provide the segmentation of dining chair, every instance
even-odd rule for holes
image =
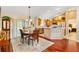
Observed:
[[[31,39],[32,41],[32,45],[33,45],[35,40],[37,40],[37,43],[39,43],[39,31],[40,30],[37,29],[33,30],[33,34],[30,35],[29,40],[29,44]]]
[[[22,42],[23,44],[25,40],[26,42],[26,39],[30,39],[29,38],[28,30],[23,31],[21,28],[20,30]],[[28,44],[29,46],[29,43]]]
[[[20,40],[23,44],[24,39],[23,34],[21,29],[19,29],[20,31],[21,36],[21,40]]]
[[[21,29],[18,30],[20,30],[21,38],[22,40],[23,38],[23,34]]]
[[[26,38],[26,36],[23,32],[21,28],[20,31],[21,37],[21,41],[23,44]]]

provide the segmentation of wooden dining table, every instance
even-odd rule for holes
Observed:
[[[31,39],[34,40],[30,37],[33,37],[34,34],[35,36],[34,32],[35,31],[31,29],[31,31],[30,29],[27,33],[27,31],[23,31],[24,35],[27,37],[28,35],[28,45],[30,45],[30,41]],[[33,43],[33,42],[32,41],[32,43]]]
[[[28,39],[28,45],[30,45],[30,38],[33,34],[33,31],[27,31],[29,32],[25,31],[21,31],[23,32],[23,36],[26,36]]]

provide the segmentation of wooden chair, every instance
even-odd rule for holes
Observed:
[[[32,45],[33,45],[35,40],[37,40],[37,43],[39,43],[39,31],[40,30],[36,29],[32,32],[34,33],[30,35],[29,39],[29,43],[30,45],[30,40],[32,40]]]
[[[26,39],[26,35],[25,37],[24,34],[20,28],[21,40],[21,42],[24,43],[24,40]]]
[[[28,33],[25,33],[21,30],[23,29],[20,29],[21,37],[22,40],[23,38],[22,43],[24,43],[24,41],[28,38],[29,40],[29,36]],[[28,44],[29,44],[29,43],[28,42]]]
[[[20,30],[21,38],[22,40],[23,38],[23,33],[21,29],[18,30]]]

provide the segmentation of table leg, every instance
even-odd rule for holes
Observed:
[[[37,38],[37,43],[39,43],[39,38]]]
[[[34,41],[32,38],[32,47],[34,43],[33,41]]]
[[[28,36],[28,45],[30,45],[30,36]]]

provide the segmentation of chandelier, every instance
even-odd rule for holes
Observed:
[[[32,7],[28,6],[29,11],[28,18],[28,24],[30,28],[30,26],[31,17],[30,14],[30,8]]]
[[[29,20],[31,19],[30,12],[30,8],[32,7],[28,6],[29,10]]]

